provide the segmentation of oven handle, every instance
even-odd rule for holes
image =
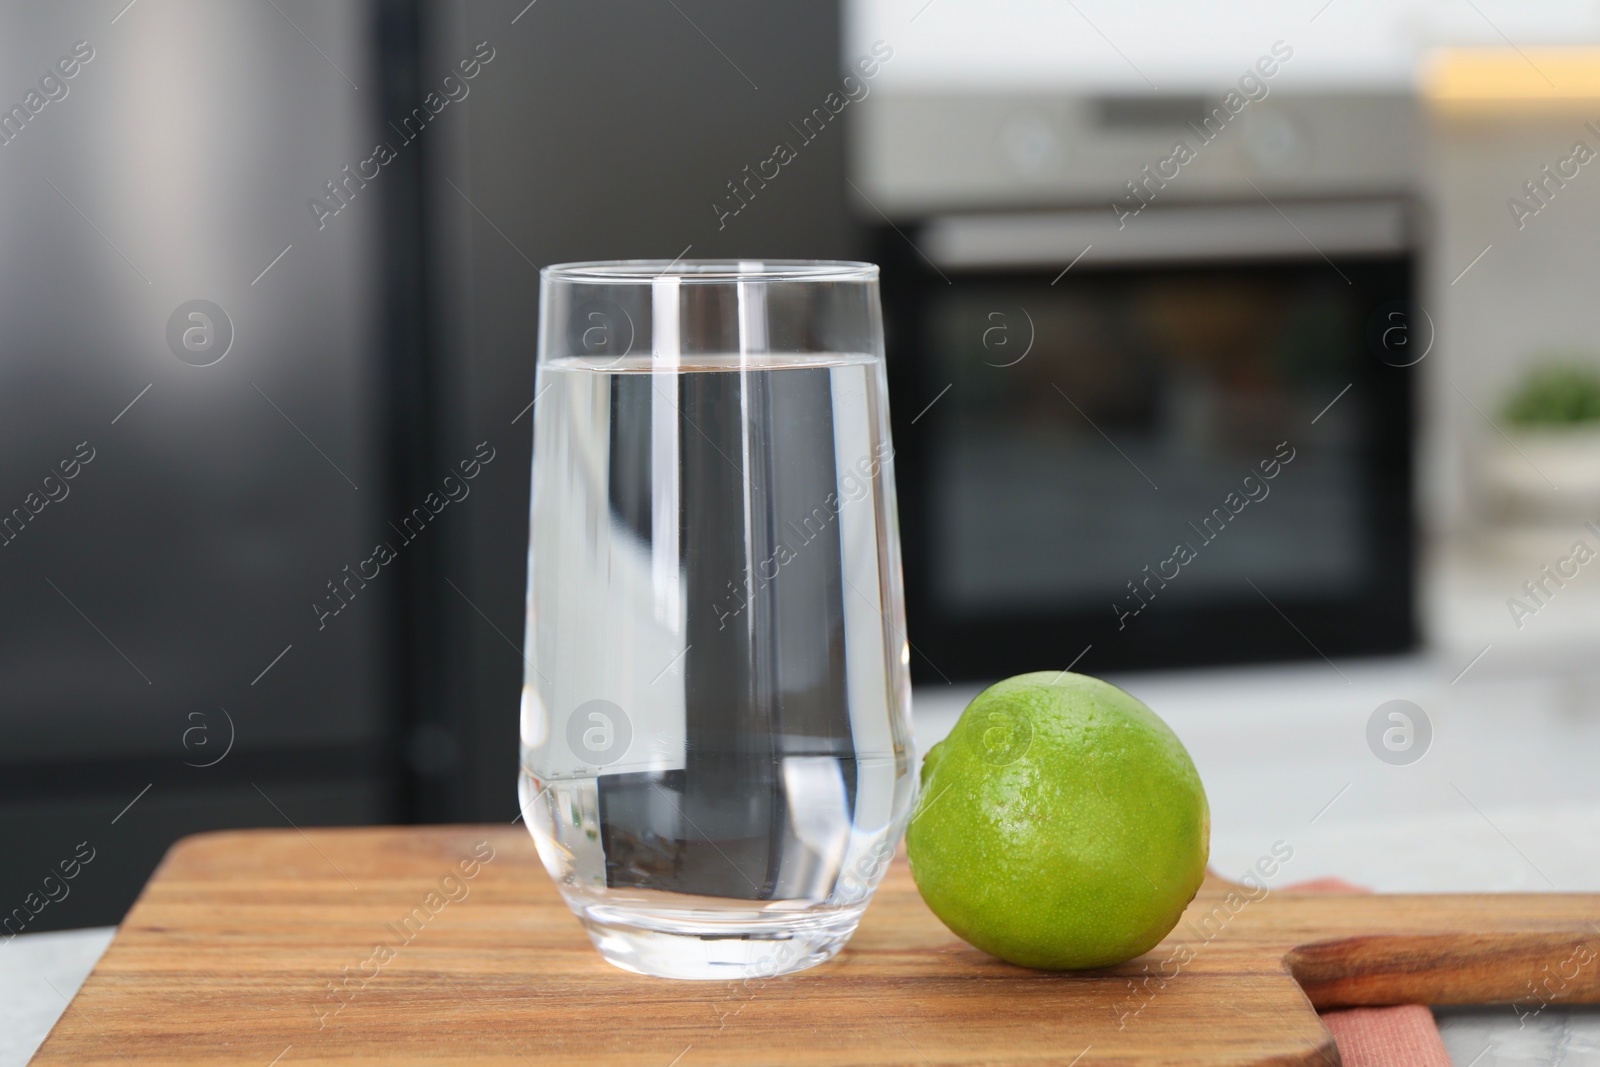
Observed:
[[[996,214],[955,214],[933,217],[922,227],[920,246],[939,267],[962,269],[1011,269],[1063,265],[1083,257],[1085,265],[1308,258],[1399,253],[1411,247],[1405,203],[1398,201],[1284,201],[1277,203],[1148,207],[1133,216],[1108,209]]]

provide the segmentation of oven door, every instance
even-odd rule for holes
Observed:
[[[1110,212],[955,216],[879,233],[914,677],[920,682],[988,678],[1069,666],[1094,671],[1298,658],[1328,659],[1405,650],[1415,642],[1411,451],[1414,364],[1431,344],[1431,323],[1411,320],[1411,245],[1404,204],[1367,202],[1150,209],[1118,230]]]

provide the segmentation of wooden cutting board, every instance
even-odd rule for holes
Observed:
[[[1093,974],[1048,974],[1006,965],[956,940],[922,904],[903,862],[894,864],[856,936],[837,959],[807,972],[763,982],[680,982],[634,976],[604,964],[559,898],[521,826],[228,832],[190,838],[174,846],[38,1054],[37,1064],[469,1064],[670,1067],[771,1064],[884,1065],[1054,1064],[1338,1065],[1338,1053],[1312,1007],[1401,1003],[1570,1003],[1600,1002],[1600,895],[1341,896],[1273,891],[1252,900],[1222,882],[1208,884],[1169,939],[1141,960]]]

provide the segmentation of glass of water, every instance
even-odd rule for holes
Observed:
[[[630,972],[689,979],[768,978],[829,960],[852,934],[900,838],[916,789],[909,717],[908,663],[877,269],[861,262],[631,262],[568,263],[543,269],[534,434],[525,681],[521,707],[521,808],[545,866],[604,958]]]

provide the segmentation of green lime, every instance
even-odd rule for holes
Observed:
[[[929,907],[955,934],[986,952],[1020,965],[1050,970],[1112,966],[1149,951],[1172,929],[1201,884],[1208,856],[1209,811],[1202,785],[1190,757],[1172,730],[1140,701],[1104,681],[1078,674],[1045,671],[1013,677],[985,690],[968,706],[948,737],[929,750],[921,772],[921,797],[906,834],[907,850],[916,884]]]

